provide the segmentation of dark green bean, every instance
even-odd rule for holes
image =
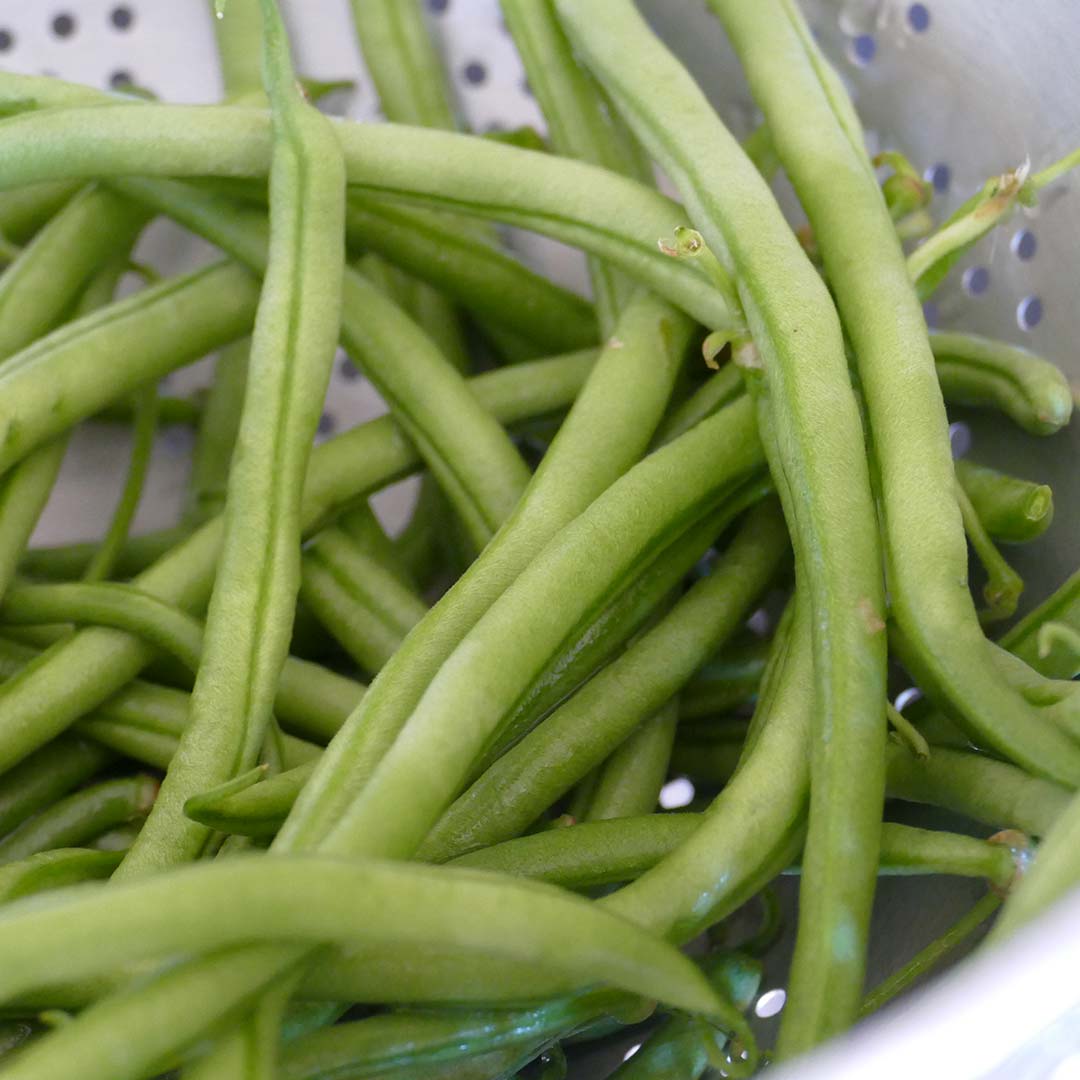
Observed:
[[[755,699],[768,658],[770,642],[758,640],[722,652],[718,658],[705,664],[680,694],[679,703],[680,718],[686,720],[695,718],[722,715],[737,707],[747,705]]]
[[[147,815],[158,791],[158,781],[146,775],[106,781],[83,789],[61,800],[24,822],[0,841],[0,862],[13,862],[52,848],[78,846],[115,826]]]
[[[1009,618],[1015,613],[1023,586],[1023,581],[998,550],[973,505],[962,484],[957,481],[955,491],[965,532],[972,548],[986,572],[987,578],[983,591],[987,607],[980,611],[980,619],[984,624]]]
[[[300,595],[316,616],[361,667],[370,672],[378,671],[400,645],[406,634],[427,612],[427,605],[377,559],[365,553],[342,528],[330,528],[319,535],[305,552]]]
[[[1027,481],[965,459],[959,459],[956,464],[957,476],[974,509],[988,534],[996,540],[1011,543],[1025,543],[1037,538],[1048,528],[1053,519],[1053,496],[1049,486]]]
[[[574,1031],[607,1011],[624,1017],[636,1003],[628,995],[607,991],[594,991],[582,995],[557,999],[527,1011],[508,1011],[424,1013],[394,1012],[322,1029],[285,1046],[281,1062],[283,1080],[316,1080],[343,1075],[358,1077],[380,1075],[407,1064],[416,1070],[426,1065],[473,1056]],[[648,1009],[644,1002],[636,1002],[639,1015]]]
[[[539,728],[497,761],[445,812],[419,849],[419,857],[440,861],[469,850],[518,835],[550,805],[596,766],[658,708],[664,705],[726,637],[735,631],[788,555],[787,535],[777,505],[771,502],[752,512],[712,574],[698,582],[658,623],[542,723]]]
[[[599,769],[597,779],[584,815],[584,820],[595,821],[648,813],[654,810],[667,774],[679,716],[678,701],[673,698],[655,714],[646,720],[608,758]]]
[[[83,848],[59,848],[38,852],[16,862],[12,862],[0,868],[0,903],[7,903],[21,897],[86,881],[109,877],[122,858],[122,850],[108,851]]]
[[[243,339],[224,348],[216,362],[213,382],[204,404],[193,454],[183,521],[194,527],[221,512],[224,506],[228,472],[239,427],[244,389],[247,380],[250,339]]]
[[[397,739],[319,849],[404,854],[413,852],[458,792],[474,760],[548,660],[578,636],[567,631],[586,628],[596,610],[627,587],[636,566],[701,521],[759,475],[762,465],[750,405],[737,403],[667,447],[651,455],[615,483],[557,537],[488,610],[432,681]],[[536,587],[543,589],[548,600],[539,607],[533,601]],[[432,754],[439,759],[438,776],[431,776]],[[385,807],[390,803],[397,808],[388,820]],[[420,791],[416,788],[418,775],[426,776]]]
[[[64,736],[40,748],[0,779],[0,835],[5,835],[39,811],[53,804],[60,798],[89,779],[113,760],[114,755],[107,749],[79,736]]]

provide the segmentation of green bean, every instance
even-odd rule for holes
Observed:
[[[138,390],[131,457],[127,477],[108,529],[84,574],[84,580],[91,582],[102,580],[111,576],[115,563],[126,540],[140,500],[158,427],[159,418],[158,399],[156,384]]]
[[[0,835],[5,835],[40,810],[49,806],[91,777],[114,759],[108,750],[80,736],[63,736],[41,748],[0,779]]]
[[[274,113],[269,256],[253,332],[249,370],[234,462],[228,478],[220,559],[206,619],[205,641],[192,694],[191,714],[150,816],[116,875],[125,879],[198,856],[207,839],[207,831],[183,815],[183,804],[189,796],[245,770],[254,763],[270,723],[275,691],[287,652],[300,575],[301,490],[337,344],[342,304],[344,173],[338,142],[328,122],[303,99],[295,83],[285,31],[273,1],[263,4],[264,80]]]
[[[257,282],[244,270],[236,265],[219,264],[159,284],[59,328],[10,358],[0,370],[0,389],[8,406],[2,426],[6,433],[0,453],[0,468],[8,468],[38,445],[99,410],[111,401],[236,337],[249,328],[257,296]],[[94,363],[94,356],[107,355],[108,363]]]
[[[548,656],[543,667],[486,743],[469,776],[480,775],[534,728],[538,720],[565,701],[579,686],[583,686],[666,606],[672,593],[700,561],[713,542],[745,509],[761,501],[772,488],[762,472],[736,488],[711,512],[634,567],[628,586],[619,591],[595,613],[576,625],[557,650]]]
[[[419,849],[419,857],[437,861],[517,835],[618,746],[671,697],[727,636],[734,632],[787,556],[787,537],[778,508],[772,502],[753,512],[711,574],[697,583],[666,616],[517,745],[496,762],[445,812]],[[671,449],[693,436],[693,431],[670,445]],[[711,468],[718,470],[722,459],[718,456]],[[707,424],[728,418],[723,414]]]
[[[600,20],[593,4],[556,0],[571,37],[644,143],[673,179],[693,220],[734,281],[755,344],[740,352],[750,388],[760,402],[760,426],[769,462],[793,535],[797,578],[802,579],[811,613],[816,701],[809,828],[792,999],[798,1004],[784,1013],[786,1023],[803,1008],[825,1010],[837,1024],[856,1007],[862,982],[880,832],[878,824],[884,785],[883,728],[885,651],[881,551],[860,420],[851,390],[841,328],[820,280],[793,237],[764,180],[722,124],[688,73],[651,33],[628,0],[607,0]],[[631,73],[638,69],[653,73],[647,95]],[[783,160],[782,138],[768,112],[766,118]],[[818,420],[829,415],[827,430]]]
[[[239,427],[244,389],[247,380],[250,339],[243,339],[225,347],[217,359],[213,381],[202,412],[192,458],[187,500],[183,517],[184,522],[194,527],[221,512],[224,506],[228,472]]]
[[[428,207],[490,217],[544,233],[605,258],[713,327],[730,326],[733,318],[723,298],[696,267],[660,254],[654,243],[683,222],[672,201],[595,167],[474,137],[421,129],[338,123],[335,127],[345,151],[349,182],[357,195],[392,195]],[[10,165],[5,171],[5,187],[51,177],[159,175],[178,176],[263,176],[269,163],[268,119],[254,110],[218,106],[212,109],[144,104],[126,110],[65,108],[12,117],[4,130],[14,144],[10,157],[2,141],[0,147]],[[99,100],[95,91],[51,80],[5,74],[0,84],[44,103]],[[32,142],[34,155],[24,152]]]
[[[0,279],[0,354],[6,358],[59,324],[72,306],[80,290],[86,289],[75,307],[75,316],[84,315],[108,303],[124,269],[132,244],[146,220],[144,214],[129,207],[108,192],[91,188],[74,198],[41,231]],[[67,439],[60,439],[32,454],[0,482],[0,595],[11,581],[17,560],[25,546],[47,500],[66,452]]]
[[[459,791],[475,758],[542,669],[547,657],[578,637],[574,630],[627,586],[635,568],[718,507],[726,497],[754,479],[761,466],[750,407],[735,405],[636,466],[607,490],[542,552],[480,619],[431,682],[399,736],[333,830],[320,845],[320,850],[410,855]],[[546,604],[534,604],[535,588],[544,589]],[[386,806],[396,807],[391,821],[386,818]],[[672,481],[675,476],[682,478],[676,492]],[[423,776],[422,790],[416,790],[418,776]]]
[[[132,679],[151,660],[154,651],[136,638],[109,629],[83,629],[68,641],[53,646],[40,661],[0,688],[0,772],[32,752]],[[305,531],[317,528],[347,503],[416,469],[419,458],[390,417],[382,417],[316,447],[309,467],[302,513]],[[479,377],[470,384],[481,404],[505,423],[566,405],[577,393],[592,363],[592,354],[576,354]],[[182,608],[198,608],[208,597],[221,538],[221,519],[213,519],[136,578],[132,584]],[[321,717],[307,717],[297,731],[327,738],[340,726],[340,712],[320,703]],[[348,702],[348,680],[339,680],[342,686],[334,692],[334,702]],[[302,705],[305,694],[301,680],[292,699]],[[286,715],[279,697],[276,712]],[[655,353],[647,359],[655,366]]]
[[[765,668],[771,642],[756,640],[722,652],[717,658],[705,664],[681,692],[679,700],[679,713],[682,720],[719,715],[755,700]]]
[[[24,186],[4,192],[0,199],[0,233],[6,240],[23,245],[79,191],[79,185],[67,182],[56,182]]]
[[[332,827],[403,726],[433,676],[467,631],[555,534],[586,507],[643,453],[673,385],[688,326],[663,303],[644,299],[625,313],[619,333],[622,348],[605,348],[595,370],[540,465],[517,511],[481,556],[411,634],[382,672],[364,707],[356,711],[324,759],[325,764],[297,807],[298,815],[283,840],[293,843],[305,836],[315,837]]]
[[[956,461],[957,476],[986,531],[994,539],[1009,543],[1025,543],[1037,538],[1048,528],[1053,519],[1053,496],[1049,486],[1027,481],[965,459]]]
[[[391,122],[416,124],[435,128],[454,129],[456,123],[447,92],[442,60],[424,24],[423,14],[418,0],[387,0],[383,2],[363,2],[352,0],[350,7],[367,69],[376,88],[384,114]]]
[[[936,968],[961,946],[995,913],[1002,903],[1001,897],[992,892],[987,894],[941,936],[933,941],[901,968],[883,981],[866,995],[859,1010],[860,1018],[872,1014],[929,972]]]
[[[416,444],[465,523],[476,544],[481,547],[514,506],[529,474],[500,427],[478,406],[463,383],[423,332],[359,273],[347,269],[343,286],[342,341],[350,355],[358,361]],[[202,234],[257,271],[264,269],[267,251],[263,218],[257,213],[236,214],[220,199],[181,185],[125,181],[118,189],[134,195],[149,188],[155,206]],[[401,351],[411,355],[409,366],[391,362]]]
[[[666,778],[679,715],[677,699],[672,698],[665,706],[645,721],[608,758],[600,768],[598,778],[585,814],[585,820],[596,821],[650,812],[656,807],[660,792]]]
[[[705,818],[701,813],[663,813],[593,822],[527,835],[478,850],[452,860],[447,864],[534,878],[574,889],[631,881],[653,867],[692,836]],[[1016,860],[1007,846],[951,833],[930,831],[886,822],[882,827],[881,851],[878,872],[885,875],[946,874],[985,878],[997,887],[1006,888],[1016,874]],[[784,872],[798,871],[797,865]]]
[[[939,331],[930,333],[940,384],[947,400],[966,405],[983,406],[992,405],[1003,410],[1024,430],[1037,435],[1050,435],[1068,423],[1073,407],[1072,394],[1066,379],[1055,366],[1028,350],[974,335]]]
[[[10,590],[0,606],[0,621],[11,624],[40,625],[68,621],[78,624],[109,626],[133,633],[176,656],[191,671],[198,669],[202,647],[202,631],[197,621],[153,596],[126,585],[114,584],[55,584],[41,585],[17,585]]]
[[[547,123],[548,136],[556,153],[585,161],[652,185],[651,165],[641,154],[630,135],[606,108],[596,88],[577,61],[555,15],[554,6],[546,0],[529,3],[522,0],[501,0],[501,12],[521,57],[530,86]],[[589,259],[590,278],[602,333],[610,334],[631,293],[632,283],[619,275],[601,259]]]
[[[888,748],[888,793],[890,797],[933,804],[997,827],[1018,828],[1035,837],[1044,837],[1069,803],[1069,792],[1057,784],[1028,775],[1014,766],[980,755],[935,746],[929,759],[919,760],[904,747],[893,745]]]
[[[63,799],[24,822],[0,841],[0,862],[13,862],[52,848],[78,846],[114,826],[147,815],[157,793],[158,781],[146,775],[106,781],[83,789]]]
[[[263,91],[261,56],[259,47],[262,23],[258,0],[231,0],[222,15],[212,19],[225,97],[234,98],[246,95],[261,95]]]
[[[6,1001],[27,989],[61,979],[80,979],[113,970],[119,965],[186,952],[205,952],[251,939],[256,919],[261,937],[307,944],[335,942],[363,949],[366,944],[441,942],[522,961],[537,961],[569,986],[599,983],[657,998],[671,1005],[718,1018],[724,1015],[721,1004],[692,964],[671,947],[601,911],[595,905],[539,883],[518,884],[497,875],[372,861],[356,862],[294,856],[271,859],[241,857],[178,869],[103,889],[87,886],[51,898],[49,904],[15,905],[0,915],[0,937],[11,962],[0,979],[0,992]]]
[[[557,998],[534,1009],[507,1011],[425,1013],[393,1012],[325,1028],[284,1046],[281,1063],[283,1080],[313,1080],[342,1075],[357,1077],[379,1075],[406,1064],[417,1070],[424,1065],[458,1060],[466,1054],[473,1056],[574,1031],[604,1012],[625,1015],[634,1002],[627,995],[608,991],[593,991],[578,996]]]
[[[350,249],[369,249],[463,304],[491,332],[523,334],[540,349],[555,352],[586,348],[599,340],[593,307],[577,296],[552,284],[494,246],[487,237],[463,230],[453,216],[401,206],[389,200],[351,194],[346,208],[346,236]]]
[[[989,535],[962,484],[958,480],[954,489],[964,528],[972,548],[986,572],[987,580],[982,593],[988,606],[979,613],[983,623],[1007,619],[1015,613],[1023,586],[1023,581],[997,548]]]
[[[17,568],[28,576],[52,579],[73,579],[82,574],[99,546],[96,540],[52,547],[32,548],[24,552]],[[192,530],[185,526],[177,526],[129,538],[122,549],[115,569],[120,577],[130,577],[142,571],[189,535]]]
[[[956,488],[944,411],[933,375],[921,309],[907,279],[901,251],[866,157],[837,122],[830,102],[817,84],[825,63],[792,7],[770,14],[768,5],[758,5],[752,15],[716,0],[769,121],[777,149],[807,209],[854,346],[882,485],[882,501],[893,615],[911,646],[904,659],[928,694],[949,705],[981,741],[1031,770],[1066,783],[1080,778],[1080,750],[1029,707],[987,663],[987,648],[966,589],[958,588],[967,562],[959,515],[948,495]],[[768,58],[778,48],[802,59],[792,74],[778,79]],[[853,256],[863,251],[876,273],[862,273],[864,258]],[[1055,414],[1066,420],[1071,405]]]
[[[542,831],[480,848],[450,860],[448,865],[480,869],[533,878],[574,890],[629,881],[644,873],[691,836],[701,823],[702,815],[687,813],[664,813],[632,816],[575,824],[565,828]]]
[[[795,608],[781,624],[748,741],[736,773],[716,799],[693,835],[651,870],[600,903],[631,919],[677,941],[685,941],[731,912],[787,865],[801,846],[809,786],[809,740],[814,686],[808,613],[796,595]]]
[[[39,1079],[62,1074],[70,1065],[73,1053],[78,1053],[83,1076],[112,1080],[137,1080],[147,1074],[133,1058],[132,1049],[137,1045],[149,1070],[193,1044],[206,1030],[223,1026],[246,1015],[270,978],[261,981],[251,973],[255,963],[246,968],[236,965],[238,949],[226,949],[201,959],[198,964],[178,964],[155,979],[140,980],[84,1010],[72,1024],[60,1026],[12,1063],[13,1075]],[[245,949],[254,961],[266,961],[280,953],[279,945],[254,946]],[[190,1025],[178,1039],[182,1022]],[[137,1016],[134,1027],[128,1020]]]
[[[300,596],[356,662],[367,671],[378,671],[396,650],[407,633],[427,612],[427,607],[413,590],[404,585],[377,560],[361,550],[341,528],[331,528],[319,535],[307,550],[303,562]]]
[[[94,850],[83,848],[58,848],[36,853],[0,868],[0,903],[6,903],[21,897],[90,880],[109,877],[121,859],[123,852]]]

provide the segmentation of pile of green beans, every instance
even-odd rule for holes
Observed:
[[[0,1071],[16,1080],[53,1080],[77,1065],[83,1080],[562,1077],[590,1043],[619,1031],[643,1044],[613,1078],[744,1076],[843,1033],[946,959],[1002,908],[990,942],[1005,937],[1080,883],[1080,572],[994,641],[985,628],[1016,613],[1024,584],[1008,554],[1055,528],[1051,488],[949,453],[946,407],[993,409],[1033,437],[1068,424],[1074,397],[1060,370],[1028,349],[955,330],[928,332],[919,307],[971,245],[1075,162],[997,179],[915,248],[901,181],[919,174],[896,152],[881,184],[852,104],[792,0],[711,0],[765,120],[742,144],[629,0],[502,0],[503,14],[548,127],[543,151],[465,133],[418,0],[352,0],[357,39],[390,126],[327,118],[305,97],[275,0],[208,2],[220,50],[225,102],[196,108],[121,98],[52,78],[0,74],[0,233],[10,257],[0,275],[0,1007]],[[131,425],[133,450],[122,493],[105,534],[55,549],[29,546],[74,430],[95,419]],[[988,892],[957,924],[868,993],[866,964],[877,881],[897,874],[982,880]],[[194,425],[191,478],[175,523],[152,535],[130,536],[160,424]],[[219,260],[113,298],[143,227],[163,215],[218,248]],[[772,884],[783,875],[799,899],[787,1000],[775,1046],[759,1046],[751,1021],[767,950],[781,931]],[[313,445],[339,343],[385,400],[389,414]],[[589,300],[536,273],[502,247],[496,223],[528,228],[580,249],[588,259]],[[421,493],[401,534],[386,533],[370,497],[414,473]],[[161,397],[159,379],[219,349],[212,386],[198,401]],[[738,948],[718,947],[738,908],[759,896],[772,916]],[[809,216],[812,245],[786,221],[771,185],[782,170]],[[955,832],[898,822],[901,802],[938,807]],[[915,683],[923,695],[900,714],[890,696]],[[684,812],[672,812],[673,781],[691,785]],[[971,560],[985,571],[978,601],[967,581]],[[677,199],[656,190],[654,165],[672,179]],[[920,223],[935,211],[919,181]]]

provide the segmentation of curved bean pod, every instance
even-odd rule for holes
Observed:
[[[209,834],[182,813],[187,798],[253,766],[271,721],[274,695],[288,650],[300,575],[301,501],[309,455],[324,401],[341,325],[343,268],[344,166],[339,144],[327,120],[305,100],[295,82],[285,30],[274,2],[262,3],[265,82],[273,113],[273,146],[270,179],[270,249],[253,330],[249,370],[233,463],[228,477],[220,557],[205,624],[205,641],[192,694],[190,716],[148,819],[116,875],[123,879],[197,857]]]
[[[483,554],[418,625],[383,670],[365,704],[355,712],[328,751],[325,762],[297,806],[297,812],[278,841],[284,843],[314,842],[334,825],[406,722],[434,674],[466,633],[552,537],[622,474],[645,450],[673,386],[689,326],[666,305],[644,298],[625,313],[619,329],[621,348],[606,347],[589,380],[537,470],[517,510]]]
[[[994,669],[964,581],[967,557],[959,511],[954,500],[955,479],[944,411],[920,304],[908,279],[904,257],[865,151],[835,115],[835,85],[823,86],[822,73],[830,70],[794,7],[782,0],[747,7],[727,0],[712,0],[746,69],[756,99],[765,112],[776,148],[807,210],[856,355],[879,473],[893,616],[910,645],[904,659],[925,690],[955,711],[980,741],[1029,770],[1064,783],[1080,782],[1080,747],[1031,709]],[[789,60],[781,69],[778,55]]]
[[[118,825],[147,815],[158,791],[158,781],[145,775],[102,782],[83,789],[52,805],[18,827],[0,841],[0,862],[13,862],[47,849],[77,846]]]
[[[884,793],[885,609],[881,547],[861,422],[851,388],[842,330],[824,286],[781,214],[765,181],[724,126],[690,75],[655,37],[629,0],[605,0],[598,15],[596,0],[555,0],[570,35],[637,134],[675,182],[693,222],[734,280],[753,345],[739,353],[751,392],[759,402],[761,435],[793,538],[797,573],[812,628],[815,709],[811,796],[792,998],[784,1022],[804,1008],[823,1008],[838,1017],[853,1013],[861,993]],[[638,69],[653,73],[647,93],[633,74]]]
[[[114,755],[107,749],[79,736],[62,736],[34,753],[0,778],[0,835],[6,835],[32,815],[56,802],[60,798],[89,779],[112,760]]]
[[[1048,528],[1053,519],[1053,495],[1049,486],[1027,481],[965,459],[956,461],[957,476],[974,509],[988,534],[996,540],[1011,543],[1025,543],[1037,538]]]
[[[318,848],[324,851],[411,855],[460,789],[474,760],[549,657],[572,639],[566,633],[627,587],[635,567],[718,508],[729,494],[755,479],[763,467],[750,403],[736,404],[647,458],[616,482],[542,551],[476,624],[432,680],[403,729],[361,791]],[[547,599],[542,606],[535,603],[538,588]],[[390,820],[385,810],[396,807]]]
[[[123,851],[106,851],[83,848],[57,848],[52,850],[42,851],[0,868],[0,905],[24,896],[110,876],[122,858]]]
[[[711,327],[732,325],[731,312],[723,299],[697,267],[662,255],[654,245],[685,221],[674,203],[638,184],[592,166],[471,136],[402,126],[338,123],[350,185],[359,192],[405,198],[424,206],[489,217],[543,233],[608,260]],[[13,145],[0,141],[6,163],[4,186],[15,186],[48,177],[181,176],[266,176],[269,164],[269,119],[254,110],[215,106],[212,112],[206,108],[144,104],[127,109],[60,109],[12,117],[2,133]],[[51,104],[50,98],[67,95],[67,103],[101,99],[95,90],[5,74],[0,88],[18,87],[17,93]]]
[[[934,331],[930,333],[930,343],[934,353],[940,384],[946,399],[957,403],[980,407],[991,405],[1004,410],[1019,426],[1035,435],[1050,435],[1069,422],[1073,407],[1072,395],[1067,381],[1057,367],[1026,349],[970,334]]]
[[[568,893],[537,883],[517,884],[493,874],[374,861],[351,862],[306,856],[270,859],[240,857],[168,871],[143,880],[115,883],[107,890],[88,885],[31,905],[14,905],[0,914],[0,942],[11,963],[0,976],[0,994],[6,1001],[23,991],[55,980],[88,978],[124,964],[187,952],[206,952],[259,937],[312,945],[334,942],[361,950],[368,944],[445,944],[538,964],[571,987],[599,983],[657,998],[679,1008],[720,1018],[723,1008],[694,965],[670,946]]]
[[[35,664],[0,688],[0,770],[6,769],[56,735],[130,681],[153,657],[154,651],[137,639],[110,629],[84,629],[68,641],[55,645]],[[389,417],[381,417],[314,448],[308,472],[302,515],[307,532],[321,525],[347,503],[397,479],[419,466],[419,455]],[[505,423],[567,406],[575,397],[592,365],[595,354],[587,353],[541,361],[479,377],[470,383],[483,405]],[[221,518],[208,523],[134,579],[133,584],[178,607],[196,608],[207,600],[221,539]],[[320,715],[304,717],[304,683],[300,679],[290,697],[297,702],[292,721],[299,732],[329,739],[342,722],[335,701],[349,707],[356,704],[348,691],[349,681],[336,677],[333,698],[319,704]],[[286,713],[279,698],[277,712]]]
[[[663,706],[727,635],[734,632],[787,557],[788,539],[777,505],[773,502],[753,511],[711,574],[698,582],[674,607],[670,613],[487,770],[447,810],[419,848],[418,857],[438,861],[518,835],[550,805],[602,761],[659,707]]]

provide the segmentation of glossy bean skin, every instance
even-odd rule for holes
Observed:
[[[115,758],[108,749],[79,736],[64,736],[47,744],[0,778],[0,835],[8,833],[36,812],[51,805],[90,778]]]
[[[22,897],[87,881],[109,877],[122,858],[122,850],[108,851],[85,848],[57,848],[30,855],[0,868],[0,903],[6,903]]]
[[[465,1015],[397,1012],[322,1029],[285,1046],[282,1057],[282,1075],[289,1080],[312,1080],[344,1071],[353,1076],[381,1075],[405,1066],[417,1069],[444,1061],[450,1062],[491,1052],[502,1047],[524,1044],[571,1032],[608,1010],[615,1015],[626,1015],[635,1003],[629,995],[600,991],[574,997],[557,999],[531,1010],[483,1012]],[[648,1009],[644,1002],[636,1002],[639,1014]]]
[[[778,507],[773,503],[753,511],[711,575],[698,582],[670,612],[514,748],[492,765],[447,811],[419,849],[419,856],[439,861],[517,835],[611,752],[660,706],[664,705],[725,636],[733,632],[787,557],[788,541]]]
[[[556,0],[571,37],[628,121],[678,187],[691,221],[733,279],[753,345],[739,351],[750,391],[759,403],[761,435],[793,539],[797,578],[812,613],[815,708],[811,798],[793,999],[830,1012],[839,1027],[857,1006],[862,981],[880,831],[878,827],[884,790],[883,727],[885,651],[882,555],[861,423],[852,395],[841,326],[823,285],[784,220],[763,178],[718,118],[691,76],[654,36],[629,1],[606,0],[600,19],[595,5],[575,0]],[[648,68],[655,82],[646,94],[630,73]],[[826,431],[817,420],[826,414],[832,419]],[[802,1005],[785,1011],[786,1022]]]
[[[0,723],[0,768],[9,768],[123,686],[151,661],[154,651],[136,638],[113,630],[93,628],[81,631],[68,641],[54,645],[40,661],[0,688],[4,719]],[[303,511],[305,529],[315,529],[351,501],[417,469],[419,457],[402,432],[385,416],[316,447],[309,469]],[[472,383],[482,402],[505,422],[567,406],[580,388],[594,360],[593,354],[577,354],[480,377]],[[176,606],[194,608],[207,601],[221,538],[221,518],[211,520],[134,579],[133,584]],[[301,733],[329,739],[341,723],[340,705],[355,704],[346,680],[337,680],[332,698],[320,704],[319,713],[294,726]],[[303,679],[295,687],[298,717],[303,715]]]
[[[1010,543],[1024,543],[1036,539],[1049,527],[1053,519],[1053,496],[1049,487],[1015,477],[961,458],[956,464],[958,478],[986,530],[993,539]]]
[[[13,862],[52,848],[79,846],[111,828],[147,814],[157,793],[159,783],[151,777],[140,776],[106,781],[83,789],[52,805],[18,827],[0,841],[0,862]]]

